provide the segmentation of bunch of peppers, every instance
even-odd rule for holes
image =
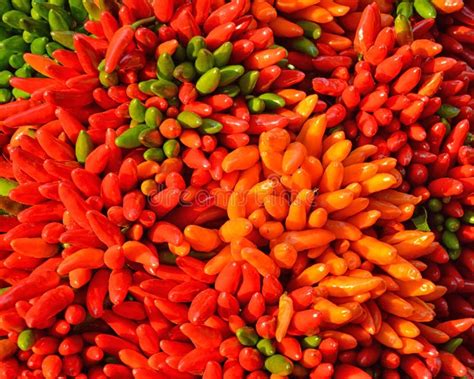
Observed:
[[[29,78],[35,74],[34,70],[24,61],[23,55],[26,51],[41,55],[46,54],[50,56],[55,50],[67,47],[73,48],[68,42],[73,30],[82,31],[87,18],[87,13],[81,0],[58,0],[49,2],[38,0],[4,0],[0,6],[0,89],[0,103],[8,102],[13,98],[28,98],[29,94],[17,88],[12,89],[9,84],[9,80],[13,77]]]
[[[0,106],[0,218],[0,281],[0,373],[7,378],[196,378],[393,378],[472,377],[474,336],[473,167],[472,126],[473,11],[460,1],[372,2],[353,0],[237,0],[225,1],[123,0],[120,5],[113,1],[12,1],[13,10],[4,13],[11,27],[34,28],[35,50],[15,57],[36,73],[34,77],[8,77],[9,83],[24,98]]]

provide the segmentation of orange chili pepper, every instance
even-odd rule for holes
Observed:
[[[241,251],[241,255],[243,259],[251,264],[263,276],[268,275],[273,275],[278,277],[280,271],[278,267],[272,259],[267,255],[261,251],[255,248],[251,247],[244,247]]]
[[[245,146],[239,147],[231,152],[226,156],[222,162],[222,167],[225,173],[229,173],[238,170],[245,170],[253,166],[258,162],[259,158],[258,147],[250,145],[252,146]]]
[[[336,276],[343,275],[347,270],[347,265],[344,259],[335,254],[332,249],[326,249],[319,257],[317,260],[320,262],[325,263],[328,267],[331,274]]]
[[[287,294],[282,294],[279,299],[277,319],[277,325],[275,333],[275,337],[278,342],[281,342],[286,335],[289,326],[294,313],[293,300]]]
[[[313,5],[292,13],[293,16],[298,19],[302,19],[315,22],[316,23],[320,23],[324,24],[333,20],[333,16],[329,11],[322,7],[315,5]]]
[[[280,16],[278,16],[269,22],[269,26],[273,31],[275,37],[294,38],[302,36],[304,32],[302,28],[298,25]]]
[[[415,338],[420,334],[420,330],[414,323],[403,318],[392,315],[387,318],[387,323],[392,326],[396,333],[401,337],[411,338]]]
[[[307,229],[309,230],[297,231],[292,231],[283,233],[279,238],[270,242],[271,247],[277,244],[282,242],[286,242],[292,244],[297,251],[301,251],[325,245],[329,243],[335,239],[334,234],[326,230],[322,229]]]
[[[395,248],[390,245],[380,241],[372,237],[368,236],[364,236],[357,241],[351,243],[352,249],[359,254],[369,261],[375,264],[380,265],[390,264],[396,261],[397,257],[397,253]]]
[[[341,162],[335,161],[329,163],[325,170],[321,179],[320,186],[320,192],[324,193],[336,191],[340,189],[342,183],[344,172],[344,167]]]
[[[342,239],[351,241],[355,241],[361,238],[362,234],[360,230],[355,226],[349,223],[341,221],[328,220],[325,225],[325,228],[334,233],[337,239]]]
[[[401,349],[403,346],[403,342],[391,326],[387,322],[382,322],[382,325],[380,331],[374,335],[375,339],[382,344],[390,348],[397,349]]]
[[[291,289],[309,285],[313,285],[319,282],[328,275],[329,271],[328,267],[323,263],[317,263],[308,267],[299,275],[288,284],[288,287]]]
[[[298,10],[303,9],[304,9],[319,2],[319,0],[295,0],[297,1],[289,0],[277,0],[276,3],[276,7],[281,11],[287,13],[292,13]]]
[[[307,96],[300,101],[298,103],[294,108],[293,111],[300,115],[303,119],[303,121],[306,121],[310,116],[313,112],[317,104],[319,99],[317,94],[313,94]],[[324,115],[320,115],[315,118],[322,116]]]
[[[321,297],[317,297],[319,298],[314,299],[314,304],[313,308],[321,312],[323,317],[323,321],[338,325],[344,324],[349,321],[352,317],[352,312],[348,309],[342,306],[338,306],[330,301]]]
[[[352,191],[345,189],[337,190],[333,192],[329,192],[323,193],[316,197],[316,206],[324,208],[329,213],[343,209],[350,205],[354,197],[354,193]]]
[[[324,114],[308,119],[304,124],[296,140],[302,142],[306,147],[308,151],[308,155],[318,158],[321,156],[322,150],[322,143],[324,134],[326,130],[327,122],[327,118],[325,114]]]
[[[210,252],[217,248],[222,243],[216,230],[214,230],[198,226],[199,225],[188,225],[184,230],[184,236],[194,250],[205,252]]]
[[[297,259],[297,252],[295,248],[291,244],[283,242],[284,243],[280,243],[273,247],[270,253],[270,256],[280,268],[291,269],[295,263]]]
[[[381,308],[387,312],[397,316],[405,318],[411,316],[414,312],[413,306],[410,303],[399,296],[391,292],[387,292],[379,297],[377,301]]]
[[[318,159],[313,156],[308,156],[304,161],[301,167],[303,169],[310,174],[311,186],[312,188],[316,187],[319,183],[321,179],[323,172],[323,167],[319,159]]]

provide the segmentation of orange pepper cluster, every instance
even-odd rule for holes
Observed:
[[[88,16],[83,33],[54,30],[64,46],[46,55],[25,53],[23,59],[39,76],[30,78],[14,77],[8,83],[27,98],[0,105],[0,378],[41,379],[63,378],[210,379],[271,379],[298,378],[325,379],[474,378],[474,212],[473,120],[474,12],[460,0],[424,0],[393,2],[389,0],[220,0],[69,0],[69,8],[82,7]],[[59,0],[49,0],[48,13],[21,22],[61,24]],[[11,0],[12,8],[26,7],[24,0]]]

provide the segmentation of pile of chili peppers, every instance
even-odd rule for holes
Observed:
[[[28,98],[29,94],[17,88],[12,90],[9,83],[12,77],[28,78],[35,74],[34,70],[24,61],[23,55],[26,51],[41,55],[46,54],[51,57],[54,51],[65,47],[72,48],[72,30],[82,31],[87,30],[87,2],[83,4],[81,0],[57,0],[51,1],[31,0],[3,0],[0,7],[0,103],[8,102],[13,98]]]
[[[371,1],[363,0],[81,0],[9,0],[1,19],[12,28],[32,27],[22,39],[31,46],[6,54],[12,68],[19,62],[31,73],[0,74],[17,99],[0,107],[0,378],[273,378],[474,378],[474,99],[474,10],[460,0]]]

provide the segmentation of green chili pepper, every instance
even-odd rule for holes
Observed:
[[[305,37],[297,37],[299,38],[292,39],[290,40],[290,44],[293,49],[304,54],[311,56],[312,58],[316,58],[318,56],[319,52],[317,48],[313,42],[309,39]]]
[[[436,212],[437,213],[441,211],[443,206],[442,202],[438,199],[437,198],[433,198],[428,201],[428,207],[432,212]]]
[[[94,148],[93,142],[87,132],[83,130],[81,130],[76,141],[75,150],[76,157],[77,161],[81,163],[85,163],[87,156],[91,153]]]
[[[17,99],[29,99],[31,95],[28,93],[19,89],[15,88],[13,88],[13,90],[11,92],[14,98],[15,97]],[[18,76],[17,74],[16,76]]]
[[[186,55],[188,59],[194,61],[197,57],[198,53],[202,48],[206,48],[206,44],[204,38],[201,36],[193,36],[189,41],[186,48]]]
[[[214,134],[218,133],[222,130],[223,126],[220,122],[208,118],[204,118],[203,120],[202,118],[202,124],[199,128],[199,131],[203,134]]]
[[[133,99],[130,101],[129,108],[129,114],[132,119],[133,120],[139,122],[137,123],[142,123],[145,121],[145,117],[146,107],[141,103],[139,99]]]
[[[240,343],[245,346],[255,346],[259,340],[259,336],[253,328],[248,326],[243,326],[245,327],[240,328],[236,331],[236,335]]]
[[[39,55],[43,55],[46,51],[46,45],[49,41],[47,37],[39,37],[35,39],[31,43],[30,47],[31,53]]]
[[[454,261],[455,260],[459,259],[460,256],[462,252],[462,248],[454,250],[449,250],[448,253],[449,258]]]
[[[29,44],[31,44],[38,36],[36,34],[28,32],[29,31],[24,30],[22,33],[22,37],[25,42]]]
[[[437,114],[441,117],[448,119],[454,118],[455,117],[460,113],[460,109],[454,106],[447,104],[446,104],[441,105],[441,106],[437,112]]]
[[[445,225],[448,231],[455,232],[460,228],[461,225],[460,220],[452,217],[446,218]]]
[[[266,356],[271,356],[275,354],[276,353],[276,349],[272,340],[268,339],[261,339],[257,344],[256,346],[259,352]]]
[[[452,354],[454,354],[457,348],[462,345],[463,341],[463,338],[461,338],[457,337],[459,338],[454,338],[449,341],[443,345],[442,349]]]
[[[259,114],[265,111],[265,103],[262,99],[254,97],[253,97],[248,100],[247,105],[250,112],[254,114]]]
[[[275,110],[284,107],[286,103],[284,99],[280,96],[273,93],[265,93],[261,95],[260,94],[259,99],[263,100],[265,104],[265,108],[271,110]]]
[[[178,80],[182,82],[189,82],[193,80],[196,74],[196,71],[193,64],[190,62],[184,62],[176,66],[176,67],[173,72],[173,77]]]
[[[214,67],[215,63],[213,54],[207,49],[203,48],[204,49],[200,49],[197,55],[196,59],[194,63],[194,66],[196,70],[199,75],[202,75]]]
[[[302,347],[307,348],[316,348],[318,347],[322,340],[322,338],[321,337],[317,335],[312,335],[314,336],[310,336],[304,337],[301,343]]]
[[[32,18],[28,17],[24,18],[20,21],[20,23],[21,27],[26,31],[37,36],[49,36],[50,32],[50,29],[48,23],[44,21],[40,20],[36,20]]]
[[[104,71],[100,71],[99,76],[99,80],[102,85],[107,88],[117,85],[119,81],[118,76],[116,72],[108,73]]]
[[[410,1],[403,1],[399,3],[396,10],[397,15],[402,15],[406,17],[408,19],[412,17],[413,13],[413,3]]]
[[[24,65],[25,63],[24,59],[23,58],[23,53],[19,53],[15,54],[12,54],[9,59],[9,63],[12,68],[14,69],[18,69]]]
[[[408,18],[401,14],[400,14],[395,18],[394,27],[395,31],[396,39],[400,46],[413,42],[413,34],[411,24]]]
[[[229,65],[231,66],[226,66],[220,69],[220,73],[221,75],[219,83],[219,87],[222,87],[227,86],[231,84],[241,77],[245,72],[245,68],[241,65]]]
[[[175,65],[171,56],[167,53],[164,53],[159,56],[157,63],[158,73],[158,77],[167,80],[172,80],[173,78],[173,72],[175,68]]]
[[[231,97],[235,97],[235,96],[239,95],[240,91],[240,87],[236,85],[228,85],[230,86],[220,87],[217,92],[220,94],[225,94]]]
[[[173,139],[171,139],[166,141],[163,145],[163,149],[164,155],[168,158],[174,158],[178,156],[180,152],[180,146],[179,142]]]
[[[49,42],[46,46],[46,50],[47,54],[51,57],[53,57],[52,55],[54,52],[55,51],[59,49],[64,49],[64,47],[58,43],[54,42]],[[53,32],[56,33],[58,32]]]
[[[239,80],[239,85],[241,92],[242,95],[246,96],[252,93],[255,87],[259,77],[259,71],[247,71]]]
[[[143,155],[144,159],[150,161],[154,161],[161,162],[166,158],[163,149],[158,147],[151,147],[146,150]]]
[[[69,49],[74,50],[74,36],[75,32],[69,31],[52,31],[51,34],[52,39],[56,42],[65,47]]]
[[[64,31],[69,30],[70,27],[66,20],[64,19],[60,13],[53,9],[51,9],[48,14],[48,20],[50,27],[51,31]]]
[[[101,10],[94,2],[93,0],[82,0],[82,4],[84,8],[89,16],[90,19],[96,21],[100,20]]]
[[[148,127],[144,124],[139,124],[134,127],[128,129],[115,139],[115,144],[121,148],[125,148],[129,149],[134,148],[141,146],[141,143],[139,139],[139,135]]]
[[[148,95],[154,95],[154,94],[151,89],[152,84],[153,84],[159,81],[158,80],[152,79],[151,80],[143,81],[138,83],[139,90],[144,93]],[[100,70],[100,65],[99,68]]]
[[[462,218],[464,222],[470,224],[474,224],[474,211],[472,210],[466,210]]]
[[[21,29],[21,27],[20,23],[21,19],[29,17],[25,13],[17,10],[12,10],[5,12],[2,16],[2,20],[5,24],[14,29]]]
[[[0,87],[5,88],[9,87],[9,81],[13,76],[13,74],[9,71],[5,70],[0,72]]]
[[[27,351],[28,350],[34,345],[35,341],[35,335],[32,329],[25,329],[18,335],[17,344],[19,348],[23,351]]]
[[[458,239],[455,233],[451,232],[452,231],[445,230],[442,235],[442,241],[445,246],[449,249],[456,250],[460,248],[459,240]]]
[[[148,128],[144,130],[139,134],[138,138],[141,144],[145,146],[150,148],[155,147],[159,147],[163,145],[163,137],[157,128]]]
[[[39,20],[42,19],[47,21],[49,9],[42,5],[46,2],[43,0],[32,0],[32,9],[31,13],[30,13],[35,20]]]
[[[28,47],[28,46],[25,42],[22,37],[18,35],[14,35],[0,42],[0,49],[4,49],[13,52],[23,53]]]
[[[161,123],[163,119],[163,115],[161,111],[157,108],[155,107],[151,107],[146,109],[145,114],[145,123],[149,128],[153,128],[159,126]]]
[[[12,287],[4,287],[0,289],[0,295],[4,294],[7,290],[11,288]]]
[[[71,13],[72,17],[79,23],[83,23],[86,20],[87,16],[87,12],[84,7],[81,0],[68,0],[69,6]]]
[[[28,78],[32,76],[33,75],[33,71],[31,67],[27,64],[24,64],[24,65],[15,71],[15,76],[23,78]],[[21,91],[22,93],[24,92],[22,91]],[[16,90],[15,88],[14,90]],[[16,98],[16,95],[15,96]]]
[[[0,196],[8,196],[8,195],[10,191],[18,186],[18,183],[15,181],[8,179],[4,178],[0,178]]]
[[[435,8],[431,3],[429,0],[415,0],[414,3],[414,7],[418,14],[425,19],[432,18],[436,18],[437,13]]]
[[[31,11],[31,4],[29,0],[11,0],[12,7],[18,10],[23,12],[28,13]]]
[[[177,96],[179,90],[176,84],[170,81],[162,79],[160,79],[151,84],[151,92],[166,99],[170,99],[176,96]]]
[[[279,354],[276,354],[267,358],[264,365],[266,370],[267,370],[273,374],[284,376],[290,375],[293,370],[293,366],[290,360],[284,356]]]
[[[321,27],[317,24],[313,22],[309,21],[298,21],[297,24],[303,29],[305,38],[306,37],[315,40],[321,37],[322,31]]]
[[[196,84],[196,88],[199,93],[203,95],[207,95],[210,94],[216,90],[219,84],[220,78],[221,76],[219,68],[216,67],[209,70],[201,76],[198,80]]]
[[[201,117],[197,114],[193,112],[189,111],[184,111],[180,113],[179,113],[177,117],[177,121],[180,123],[183,128],[191,128],[193,129],[198,128],[202,125],[203,121]]]
[[[215,60],[215,64],[218,68],[223,67],[227,65],[231,57],[233,48],[233,44],[230,42],[225,42],[218,48],[213,52],[214,60]]]

